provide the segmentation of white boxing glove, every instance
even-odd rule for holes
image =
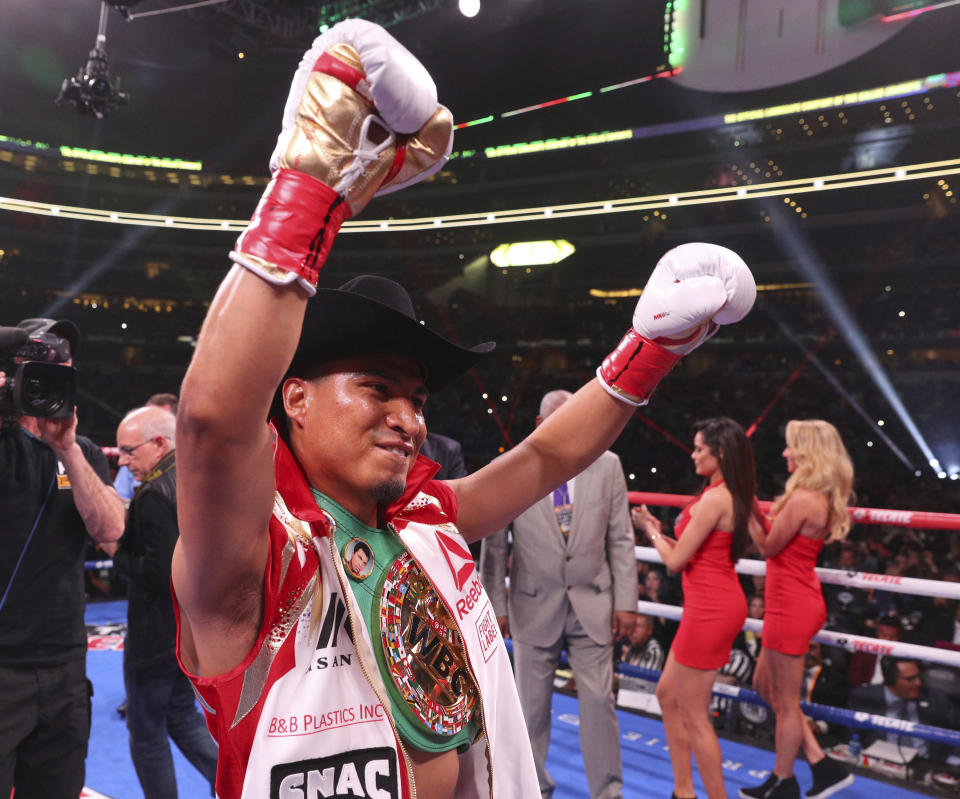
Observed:
[[[298,280],[311,295],[335,235],[343,221],[362,210],[374,195],[391,192],[430,176],[446,162],[452,147],[453,121],[450,112],[438,103],[434,81],[416,58],[382,28],[370,22],[353,19],[339,23],[315,40],[295,74],[284,112],[282,130],[269,165],[273,176],[247,229],[240,236],[230,258],[272,283],[283,284]]]
[[[681,357],[694,349],[715,333],[719,325],[733,323],[743,318],[752,307],[756,296],[756,285],[750,270],[739,256],[729,249],[708,243],[689,243],[673,248],[661,258],[648,281],[635,309],[632,328],[597,370],[597,375],[605,389],[615,397],[635,406],[645,404],[659,381]]]
[[[743,318],[752,307],[756,297],[756,286],[749,268],[736,253],[719,245],[698,242],[680,245],[667,252],[656,265],[637,304],[633,318],[633,327],[642,336],[662,344],[681,355],[688,353],[716,332],[718,325],[733,323]]]

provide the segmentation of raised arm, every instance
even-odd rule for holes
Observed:
[[[266,562],[268,541],[266,535],[274,488],[271,438],[266,421],[271,398],[296,347],[307,297],[300,285],[274,286],[236,265],[218,289],[198,338],[197,348],[182,385],[177,424],[178,507],[180,537],[173,565],[174,586],[184,610],[195,617],[259,612],[259,594],[248,594],[250,607],[230,607],[236,600],[234,586],[260,584]]]
[[[450,482],[459,499],[458,525],[468,541],[477,540],[505,526],[524,510],[561,483],[582,471],[611,445],[631,417],[636,408],[610,396],[595,379],[583,387],[514,448],[473,474]]]
[[[272,398],[296,350],[308,298],[315,293],[319,274],[340,224],[363,208],[373,195],[391,191],[426,177],[441,166],[452,141],[452,118],[437,102],[433,81],[415,58],[379,27],[358,19],[339,24],[317,39],[300,64],[285,108],[282,132],[271,161],[272,180],[230,258],[236,263],[217,291],[198,338],[196,351],[182,386],[177,426],[178,506],[181,536],[173,562],[173,582],[182,608],[192,624],[244,623],[259,616],[268,546],[267,531],[274,493],[273,443],[266,419]]]
[[[459,500],[458,525],[468,540],[476,540],[501,527],[561,483],[586,468],[616,439],[638,406],[646,404],[657,383],[683,355],[693,350],[718,330],[718,325],[739,321],[751,308],[757,291],[750,270],[734,252],[712,244],[694,243],[678,246],[666,254],[656,266],[637,305],[629,332],[597,370],[597,376],[553,413],[516,447],[468,477],[450,482]]]

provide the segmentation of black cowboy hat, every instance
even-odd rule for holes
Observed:
[[[20,321],[16,327],[26,330],[29,335],[33,336],[45,333],[51,333],[69,342],[71,357],[76,357],[80,344],[80,333],[76,324],[69,320],[56,320],[48,318],[31,318]]]
[[[421,366],[425,383],[431,391],[436,391],[472,367],[495,348],[495,342],[485,342],[469,348],[461,347],[428,328],[416,319],[411,298],[403,287],[390,279],[374,275],[361,275],[334,289],[320,288],[308,303],[298,347],[284,379],[320,364],[342,358],[372,354],[395,354],[410,358]],[[272,416],[282,411],[278,390],[272,410]]]

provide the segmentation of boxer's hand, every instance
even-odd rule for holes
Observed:
[[[756,287],[752,274],[742,259],[730,250],[713,244],[693,243],[678,246],[666,253],[656,266],[635,309],[632,327],[622,341],[597,370],[598,379],[610,394],[632,405],[645,405],[658,382],[682,356],[690,352],[715,333],[720,325],[739,321],[749,312],[756,298]]]
[[[381,27],[365,21],[353,19],[340,23],[315,40],[295,74],[284,112],[282,130],[270,163],[273,176],[248,227],[240,237],[230,258],[272,283],[284,284],[297,280],[313,295],[319,274],[341,222],[362,210],[374,195],[394,191],[430,176],[446,162],[452,145],[453,118],[447,109],[438,105],[435,85],[423,65]]]
[[[707,243],[689,243],[673,248],[661,258],[650,277],[638,302],[633,317],[633,327],[641,336],[655,341],[676,354],[685,355],[714,334],[720,325],[733,323],[743,318],[753,306],[756,295],[756,286],[749,268],[737,254],[727,248]]]

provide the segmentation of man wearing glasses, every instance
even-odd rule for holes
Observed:
[[[131,501],[126,527],[119,545],[108,545],[104,548],[113,556],[115,570],[128,580],[128,622],[124,653],[124,676],[127,695],[126,717],[134,765],[146,799],[177,796],[176,779],[169,742],[171,737],[190,762],[213,784],[218,751],[195,704],[193,689],[179,667],[175,654],[176,625],[169,586],[173,551],[178,538],[176,498],[175,416],[166,408],[150,405],[129,412],[118,427],[119,465],[125,465],[140,484]]]
[[[134,478],[128,466],[120,465],[114,478],[113,485],[128,506],[140,481]],[[177,411],[178,403],[177,395],[170,393],[159,393],[151,395],[144,406],[156,406],[167,410],[175,416]]]

